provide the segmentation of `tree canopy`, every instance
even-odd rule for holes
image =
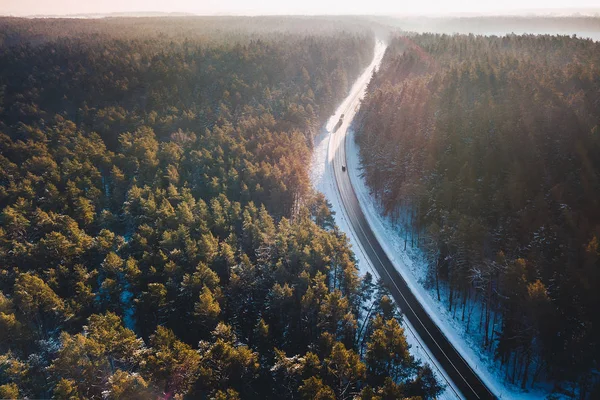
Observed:
[[[542,379],[575,381],[582,393],[588,392],[599,358],[599,294],[598,254],[600,175],[600,125],[600,43],[568,36],[530,35],[490,36],[428,34],[393,38],[379,71],[375,74],[358,116],[357,139],[367,182],[388,216],[407,231],[407,239],[424,250],[431,287],[437,287],[438,301],[442,286],[448,309],[470,329],[481,333],[483,347],[493,353],[503,366],[507,379],[526,387]],[[481,309],[479,321],[470,319],[474,305]]]
[[[359,338],[359,327],[378,320],[364,317],[364,307],[374,299],[359,292],[360,285],[371,280],[360,278],[346,237],[336,229],[326,201],[310,189],[307,169],[313,136],[373,55],[373,34],[340,22],[310,34],[296,28],[284,29],[286,18],[266,21],[279,27],[264,28],[262,19],[159,19],[83,21],[2,19],[0,23],[0,392],[0,397],[79,399],[194,398],[239,399],[292,398],[353,398],[368,384],[379,390],[380,378],[372,377],[359,348],[371,339]],[[407,345],[394,347],[407,373],[393,375],[392,385],[417,385],[429,369],[409,358]],[[432,399],[444,388],[417,392]]]

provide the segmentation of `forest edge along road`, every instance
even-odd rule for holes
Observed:
[[[329,156],[333,155],[332,163],[336,185],[341,201],[341,205],[345,210],[348,217],[348,223],[352,228],[365,253],[388,289],[406,319],[410,322],[423,343],[464,398],[489,399],[495,397],[446,337],[423,308],[402,277],[395,268],[375,236],[363,213],[351,183],[349,175],[345,174],[346,158],[345,144],[347,131],[355,115],[357,107],[369,81],[367,78],[357,90],[353,90],[346,100],[342,103],[344,112],[332,131],[329,144]],[[375,57],[372,63],[368,68],[368,79],[381,60],[385,46],[380,42],[376,46]],[[451,384],[449,390],[454,390]]]

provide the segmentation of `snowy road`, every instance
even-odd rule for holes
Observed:
[[[432,363],[444,371],[439,371],[445,380],[450,380],[447,391],[459,397],[470,399],[486,399],[495,397],[482,382],[477,375],[452,345],[423,308],[402,277],[394,267],[377,239],[364,215],[347,172],[342,172],[342,166],[347,166],[345,146],[346,134],[363,96],[373,71],[378,67],[385,51],[385,43],[378,42],[375,49],[375,55],[371,64],[355,83],[349,95],[331,118],[317,148],[326,149],[326,154],[316,154],[315,157],[325,156],[326,160],[322,168],[316,168],[312,181],[318,189],[324,192],[329,199],[335,196],[334,210],[342,220],[338,225],[349,235],[359,262],[368,264],[384,282],[403,313],[409,329],[415,335],[416,343],[427,348],[427,358],[433,357]],[[343,123],[335,129],[342,113],[344,116]]]

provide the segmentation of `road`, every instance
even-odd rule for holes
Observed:
[[[331,135],[329,145],[329,160],[332,166],[339,195],[350,225],[364,253],[387,287],[404,316],[410,323],[426,347],[453,383],[447,390],[458,390],[461,397],[468,399],[491,399],[495,398],[479,377],[453,346],[423,308],[402,277],[395,268],[375,236],[361,208],[348,173],[342,171],[342,166],[346,166],[346,134],[362,98],[373,70],[378,67],[386,45],[378,41],[374,60],[365,73],[360,77],[352,88],[351,93],[339,109],[338,113],[344,115],[343,124]],[[338,115],[330,120],[337,122]]]

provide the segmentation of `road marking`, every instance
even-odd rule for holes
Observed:
[[[334,173],[338,190],[346,211],[350,215],[352,210],[353,216],[365,239],[364,241],[359,239],[360,243],[366,241],[368,244],[380,265],[387,275],[389,279],[396,289],[416,319],[435,344],[439,350],[445,357],[456,372],[471,390],[476,397],[480,398],[472,387],[452,362],[450,359],[425,326],[409,303],[383,263],[375,250],[361,224],[361,222],[357,216],[357,211],[353,208],[347,206],[344,196],[342,196],[342,189],[340,186],[338,178],[338,173],[337,169]],[[461,398],[450,382],[447,382],[450,387],[457,397]],[[352,218],[348,218],[350,225],[355,226]],[[421,344],[423,347],[425,352],[425,346]],[[438,366],[434,364],[436,368],[440,368]],[[442,374],[442,375],[446,381],[446,377]],[[356,199],[358,203],[358,198],[356,198]]]
[[[385,257],[413,296],[415,301],[420,304],[403,277],[395,268],[383,247],[376,236],[362,210],[351,180],[348,174],[348,184],[340,185],[343,179],[339,170],[341,164],[345,161],[347,166],[346,151],[346,141],[348,129],[361,103],[353,105],[366,90],[366,85],[380,62],[383,54],[376,53],[373,61],[357,81],[363,85],[355,94],[345,100],[344,121],[336,131],[330,133],[329,143],[327,153],[327,162],[333,170],[335,182],[335,191],[339,199],[343,211],[340,217],[344,218],[343,214],[345,213],[349,222],[349,229],[353,231],[361,252],[365,258],[365,261],[369,260],[369,267],[373,270],[375,258],[367,256],[368,250],[364,243],[366,242],[385,273],[418,323],[429,337],[437,349],[442,353],[449,364],[475,396],[479,399],[480,397],[442,348],[407,300],[379,256],[364,228],[363,223],[369,228],[373,238],[379,245]],[[449,379],[429,352],[426,345],[422,343],[419,335],[414,332],[409,321],[407,327],[435,367],[446,381],[456,396],[461,397]],[[445,339],[448,346],[480,382],[484,389],[493,397],[493,395],[466,361],[433,320],[429,319],[432,324]],[[359,240],[358,228],[365,240]],[[329,162],[332,148],[334,152],[331,162]],[[354,199],[354,207],[348,206]],[[365,76],[366,72],[370,72],[370,76]],[[341,161],[340,152],[344,153]],[[428,312],[421,306],[424,313]],[[340,135],[342,140],[340,145]]]

